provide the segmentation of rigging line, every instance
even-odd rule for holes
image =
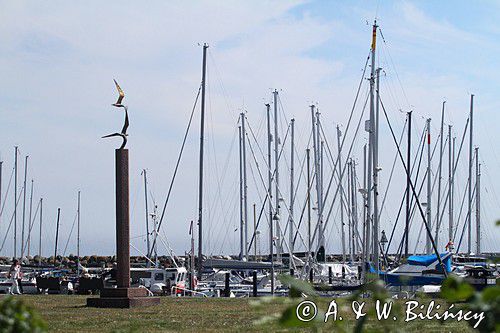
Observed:
[[[225,201],[227,209],[223,209],[223,223],[222,227],[219,223],[214,226],[216,229],[217,240],[222,239],[222,245],[220,241],[215,242],[214,246],[212,248],[214,252],[217,246],[221,246],[220,252],[221,251],[227,237],[227,230],[229,226],[231,226],[232,221],[234,220],[233,217],[236,212],[235,209],[237,201],[239,197],[236,193],[237,191],[237,187],[236,185],[237,181],[234,176],[229,179],[234,179],[233,183],[228,187],[234,190],[232,193],[228,193],[228,196]],[[222,234],[225,230],[226,234]]]
[[[444,152],[447,150],[446,145],[448,141],[447,138],[446,138],[443,144],[443,150],[442,148],[441,154],[444,155]],[[434,188],[436,183],[437,183],[438,179],[438,177],[435,177],[433,183],[432,193],[434,192]],[[436,226],[438,226],[439,227],[437,223],[438,221],[439,212],[435,212],[437,213],[434,219],[432,220],[436,222]],[[444,192],[441,197],[442,198],[446,196],[446,195]],[[435,140],[437,141],[436,143],[440,140]],[[446,202],[443,204],[446,205]],[[444,188],[445,190],[448,188]],[[439,195],[438,196],[439,198]]]
[[[364,115],[369,97],[368,92],[367,94],[363,108],[357,125],[355,133],[348,152],[348,156],[350,155],[362,120]],[[323,224],[325,229],[328,224],[329,218],[331,214],[335,201],[339,191],[339,187],[337,187],[326,219]],[[322,210],[324,210],[325,205],[327,200],[334,176],[334,173],[332,173],[327,190],[325,195],[325,199],[323,201]],[[321,224],[317,223],[314,229],[313,236],[312,234],[311,240],[314,240],[318,231],[319,225]],[[345,135],[341,145],[341,150],[346,137],[346,136]],[[321,211],[317,216],[323,215],[323,211]],[[345,168],[346,164],[342,171],[342,175],[345,171]],[[347,134],[347,128],[346,131]],[[317,252],[318,248],[316,251]]]
[[[415,216],[416,210],[416,203],[414,203],[413,196],[410,200],[410,209],[409,226],[410,230],[413,224],[413,217]],[[420,157],[417,169],[417,174],[415,179],[415,183],[417,183],[420,172],[420,168],[423,156],[423,154],[425,146],[425,140],[421,143],[423,143]],[[398,261],[401,256],[402,256],[403,246],[405,238],[403,237],[400,242],[397,252],[398,256]],[[423,176],[419,189],[418,193],[419,197],[424,187],[427,171]],[[396,225],[399,221],[399,215],[398,218],[396,222]],[[406,193],[404,195],[406,198]],[[416,249],[416,247],[414,251],[415,253]],[[424,130],[424,134],[425,132],[425,128]],[[418,245],[418,240],[417,243]]]
[[[249,141],[249,146],[251,154],[255,162],[259,177],[264,186],[264,188],[266,188],[260,168],[258,162],[257,163],[255,152],[251,143]],[[266,203],[269,198],[269,194],[266,190],[266,195],[262,204],[258,220],[256,224],[256,228],[258,228],[259,227],[263,211]],[[255,237],[255,233],[254,233],[249,243],[249,250],[253,244],[254,239]],[[271,206],[273,205],[271,201]]]
[[[413,170],[417,170],[415,179],[415,183],[418,182],[418,178],[420,170],[420,166],[422,161],[424,148],[425,148],[425,129],[424,129],[420,138],[419,143],[418,149],[412,164],[412,167],[409,175],[413,175]],[[403,197],[401,201],[397,216],[393,227],[391,233],[387,247],[388,251],[392,242],[393,238],[396,226],[397,226],[402,209],[406,196],[406,191],[404,191]],[[402,248],[403,240],[404,242],[404,237],[403,237],[398,248],[397,252],[399,253],[399,249]],[[423,180],[421,186],[419,190],[419,196],[423,185]],[[419,156],[418,166],[416,166],[416,161]],[[410,222],[411,220],[411,213],[410,215]],[[420,152],[420,154],[417,153]]]
[[[433,181],[432,179],[431,195],[431,197],[434,192],[435,194],[435,189],[438,179],[438,177],[434,177]],[[423,226],[421,225],[417,239],[417,245],[420,241],[421,233],[423,229]],[[439,141],[440,140],[436,140],[433,153],[431,157],[431,162],[434,157],[434,152],[436,149]],[[437,215],[435,218],[431,216],[431,222],[433,222],[437,220]],[[446,150],[446,148],[445,146],[443,150],[441,153]],[[440,136],[438,136],[438,139],[439,139]],[[427,172],[426,175],[427,176],[428,176]],[[415,250],[416,252],[416,247]]]
[[[339,236],[341,232],[338,226],[339,225],[334,224],[330,227],[329,231],[327,240],[328,239],[331,239],[333,233],[336,231],[336,232]],[[336,220],[340,212],[341,207],[338,205],[333,218]],[[341,252],[341,249],[339,249],[339,252]],[[331,250],[333,253],[333,248]]]
[[[130,242],[129,245],[131,247],[135,250],[143,257],[152,264],[155,265],[155,262],[151,261],[153,260],[150,260],[148,256],[141,251]]]
[[[279,105],[278,109],[280,109],[282,114],[282,115],[281,119],[279,119],[281,127],[280,125],[280,127],[283,132],[283,121],[286,121],[287,124],[289,124],[289,122],[286,115],[284,108],[281,101],[281,95],[279,94],[278,93],[277,98]],[[282,132],[281,134],[283,134]]]
[[[208,53],[212,62],[213,66],[215,70],[215,76],[218,81],[219,84],[226,104],[227,110],[234,110],[234,108],[231,104],[228,97],[229,95],[223,83],[222,79],[222,75],[215,61],[215,59],[210,49],[208,49]]]
[[[467,196],[467,187],[465,187],[464,190],[464,192],[461,204],[458,217],[457,219],[456,226],[453,237],[453,240],[455,240],[459,225],[460,225],[460,218],[461,220],[464,205],[466,196]],[[468,216],[466,216],[466,221],[468,221]],[[467,180],[468,182],[468,178],[467,176]],[[468,213],[467,215],[469,215]]]
[[[0,248],[0,252],[2,251],[4,246],[9,232],[14,218],[14,211],[11,216],[11,218],[6,232],[1,246]],[[22,192],[20,190],[15,206],[16,208],[20,200]]]
[[[488,179],[488,183],[490,184],[494,184],[488,170],[488,165],[484,163],[484,160],[483,163],[482,162],[484,172],[485,172]],[[493,197],[495,198],[496,204],[498,206],[500,206],[500,201],[495,190],[495,188],[496,187],[492,186],[489,188],[491,189],[493,193]]]
[[[320,216],[323,216],[324,207],[326,206],[326,202],[335,176],[335,171],[337,167],[338,160],[336,160],[334,164],[333,170],[328,184],[326,193],[323,201],[321,207],[322,207],[321,212],[318,213],[318,221],[319,223]],[[368,100],[369,95],[367,91],[366,101],[365,101],[360,119],[359,119],[355,133],[352,140],[351,145],[349,149],[348,156],[350,156],[353,147],[356,140],[357,135],[362,118],[365,111]],[[349,129],[354,110],[355,105],[354,104],[350,115],[348,123],[346,127],[345,134],[343,138],[340,146],[340,150],[342,151],[345,141],[347,137],[347,133]],[[315,230],[313,234],[314,236],[312,239],[314,240],[318,228],[320,224],[317,223]],[[339,187],[337,187],[332,204],[334,203],[337,196]],[[341,177],[344,174],[347,163],[342,170]],[[357,93],[355,102],[356,104],[358,95]]]
[[[410,202],[411,210],[410,219],[412,219],[414,215],[416,208],[413,198],[412,197]],[[419,231],[414,251],[416,253],[419,242],[420,244],[420,239],[423,228],[423,225],[421,225]],[[424,184],[426,180],[428,174],[427,169],[422,180],[421,186],[420,186],[418,194],[420,195],[423,189]],[[436,182],[436,177],[433,181],[433,182],[431,190],[431,194],[434,193],[435,186]],[[437,146],[438,140],[436,140],[435,144],[434,149],[431,155],[431,160],[433,159],[434,153]],[[414,221],[410,221],[410,227],[412,226],[413,222]],[[420,161],[419,163],[419,170],[420,168]],[[401,242],[400,246],[403,246]]]
[[[300,226],[303,220],[303,215],[304,217],[306,206],[307,208],[307,203],[308,199],[307,194],[306,196],[303,207],[302,206],[301,214],[295,235],[294,236],[294,243],[296,240],[297,236],[299,232]],[[313,173],[311,178],[310,180],[310,184],[308,185],[308,189],[306,193],[310,193],[311,189],[314,184],[315,177],[315,173]],[[311,241],[312,243],[312,239],[311,237]]]
[[[230,230],[235,226],[233,225],[234,226],[229,226],[225,228],[225,232],[226,231],[223,238],[222,237],[222,242],[220,248],[220,253],[224,253],[223,249],[227,239],[228,239],[228,235],[229,231]],[[234,214],[235,216],[236,209],[238,202],[238,201],[233,199],[237,198],[234,195],[231,199],[232,202],[234,200],[234,202],[232,205],[232,209],[229,211],[232,211],[232,214],[230,220],[233,220]]]
[[[13,167],[12,170],[9,180],[5,195],[3,200],[2,205],[0,212],[0,217],[2,216],[4,209],[8,193],[9,193],[9,191],[14,172],[15,169]]]
[[[332,167],[332,171],[335,177],[335,174],[336,170],[339,175],[337,178],[334,178],[337,182],[338,186],[340,186],[340,177],[343,175],[340,175],[340,171],[341,170],[337,170],[337,166],[336,161],[339,161],[336,159],[334,159],[333,154],[328,143],[323,127],[321,122],[319,122],[320,129],[322,134],[323,134],[324,142],[326,143],[327,151],[328,152],[327,157],[330,157],[330,160],[326,159],[332,164],[333,163]],[[341,196],[345,198],[343,199],[347,202],[348,198],[344,188],[342,185],[342,191]],[[348,163],[350,157],[349,155],[345,157],[345,160],[343,164],[343,168],[345,169],[345,168]],[[350,207],[347,207],[348,214],[350,214]],[[340,153],[342,151],[339,151],[339,155]],[[352,139],[355,140],[356,138]],[[339,168],[340,169],[340,165]]]
[[[247,118],[247,123],[248,127],[257,146],[261,155],[265,162],[263,163],[269,168],[267,169],[271,169],[271,166],[268,166],[266,161],[265,160],[265,156],[257,140],[256,139],[254,132],[251,125]],[[281,158],[282,153],[283,153],[288,135],[290,131],[290,125],[289,123],[284,137],[283,143],[282,141],[281,146],[281,147],[278,158],[278,163]],[[274,176],[276,172],[276,170],[275,169],[272,176],[272,180],[274,180]],[[256,158],[255,160],[256,164],[258,164]],[[273,139],[277,140],[277,137]],[[267,188],[267,186],[264,187]]]
[[[370,57],[370,52],[369,52],[365,62],[364,68],[360,79],[353,104],[351,108],[350,114],[345,131],[345,134],[342,140],[340,149],[342,150],[344,143],[346,139],[347,135],[346,135],[348,131],[352,120],[359,96],[366,72],[366,71]],[[328,195],[331,184],[334,176],[334,172],[332,172],[332,175],[330,179],[328,188],[326,194],[326,196]],[[367,95],[367,100],[366,98],[364,109],[368,100],[368,93]],[[322,206],[324,207],[324,203],[326,202],[326,198],[325,199]],[[335,170],[336,166],[336,162],[333,169]],[[359,128],[359,123],[358,126]]]
[[[179,267],[175,259],[175,254],[172,247],[170,245],[167,238],[164,234],[165,233],[159,233],[158,235],[160,239],[160,240],[168,251],[170,252],[170,256],[176,268],[180,268]]]
[[[410,200],[411,213],[410,214],[410,223],[409,227],[413,226],[413,221],[412,221],[416,208],[417,208],[415,203],[414,202],[414,197],[412,196]],[[423,189],[424,183],[428,174],[426,169],[423,178],[418,191],[418,192],[419,197]],[[440,141],[438,140],[437,139],[432,150],[431,155],[431,162],[434,157],[437,147],[437,143]],[[417,178],[419,173],[423,155],[421,155],[420,158],[417,170]],[[419,234],[417,240],[417,246],[420,241],[420,239],[421,233],[423,229],[423,225],[421,225],[419,232]],[[436,183],[436,179],[434,179],[434,180],[431,191],[432,194],[432,192]],[[402,251],[403,238],[401,240],[399,248]],[[424,145],[420,148],[422,148],[421,154],[423,154],[423,152],[425,145]],[[426,130],[424,127],[423,132],[424,134]],[[416,252],[416,246],[414,251]],[[440,137],[438,134],[438,138]],[[417,182],[416,178],[415,182]],[[398,222],[397,220],[396,223]]]
[[[253,139],[254,139],[255,142],[260,153],[263,158],[264,162],[268,169],[272,168],[267,164],[267,163],[265,160],[265,155],[262,150],[259,144],[256,136],[247,118],[247,123],[248,129],[249,129]],[[256,162],[257,166],[258,166],[257,160]]]
[[[251,154],[254,159],[258,171],[259,177],[266,191],[266,195],[265,200],[262,207],[263,207],[269,196],[265,182],[259,167],[259,165],[256,158],[255,152],[249,140],[249,145]],[[278,163],[280,160],[285,146],[284,144],[286,141],[289,131],[290,126],[289,126],[285,135],[284,142],[281,147],[278,157]],[[275,173],[276,175],[276,169],[272,172],[271,182],[274,178]],[[277,195],[281,194],[281,190],[278,186],[278,191]],[[257,223],[257,229],[260,223],[260,217]],[[252,239],[250,243],[250,249],[254,238],[253,236]],[[251,127],[248,122],[248,125],[249,128],[252,133]],[[273,205],[271,202],[271,207],[273,207]],[[286,205],[285,203],[285,208],[287,208]],[[266,165],[267,167],[267,163],[265,163]],[[288,211],[289,213],[289,209],[287,209]],[[255,136],[254,139],[255,141]]]
[[[307,204],[309,198],[308,198],[307,194],[308,192],[309,194],[313,184],[313,182],[311,179],[311,183],[307,185],[306,198],[305,196],[303,207],[302,205],[301,213],[294,237],[293,241],[295,244],[297,236],[297,235],[299,232],[301,223],[302,223],[303,218]],[[314,180],[315,176],[313,173],[312,179]],[[304,158],[304,162],[306,159],[307,158]],[[304,155],[307,156],[307,153]]]
[[[472,218],[471,215],[472,215],[471,212],[469,212],[466,217],[464,221],[464,224],[462,230],[461,235],[457,249],[455,253],[458,254],[462,243],[463,237],[465,233],[466,226],[467,226],[469,221],[470,223]],[[476,195],[475,194],[476,186],[474,186],[474,188],[472,192],[472,196]],[[471,197],[471,201],[475,200],[473,199],[475,198]],[[464,197],[465,199],[465,196]]]
[[[357,135],[366,107],[368,100],[369,94],[368,94],[359,120],[357,126],[350,148],[348,152],[348,156],[350,156],[353,147],[356,140]],[[338,195],[340,186],[337,186],[337,190],[336,190],[327,215],[326,219],[324,223],[323,229],[326,229],[333,209],[334,204]],[[331,187],[332,181],[334,178],[334,173],[332,173],[325,197],[323,201],[322,211],[326,205],[326,200],[328,196]],[[313,235],[312,240],[314,240],[318,231],[319,225],[321,224],[317,223]],[[341,176],[344,174],[347,164],[345,164],[342,170]],[[320,216],[323,216],[323,211]],[[334,171],[335,169],[337,167],[334,167]],[[342,150],[342,145],[341,148]]]
[[[470,119],[468,117],[466,123],[462,137],[460,146],[458,152],[457,156],[454,162],[453,175],[454,178],[455,174],[459,161],[459,157],[460,157],[463,146],[469,123]]]
[[[299,159],[299,161],[301,166],[299,170],[300,170],[299,175],[298,181],[294,191],[295,198],[297,198],[299,187],[302,177],[305,177],[305,169],[306,155],[304,152],[303,158],[301,163]],[[308,148],[312,138],[312,132],[309,132],[309,136],[307,144],[307,146]],[[300,155],[296,147],[298,145],[294,145],[295,150],[295,154],[296,156],[300,156]]]
[[[215,210],[218,202],[220,205],[222,210],[224,209],[222,203],[222,187],[224,184],[225,176],[222,180],[222,184],[219,174],[219,171],[216,152],[215,145],[215,140],[210,140],[212,144],[213,157],[215,166],[215,177],[217,185],[217,190],[215,193],[215,197],[209,206],[209,210]],[[230,148],[228,152],[228,155],[225,160],[224,169],[222,174],[226,176],[227,167],[232,151],[236,137],[235,135],[236,131],[233,134],[233,140],[231,143]],[[214,134],[213,128],[213,124],[211,122],[210,128]],[[211,115],[210,117],[211,121],[212,119]]]
[[[303,237],[299,230],[300,224],[300,220],[298,225],[294,222],[292,218],[292,222],[296,229],[295,235],[293,240],[293,244],[295,244],[297,234],[305,248],[307,248],[307,246]],[[288,241],[284,239],[288,229],[288,223],[286,223],[283,232],[282,231],[283,238],[281,242],[281,246],[283,246],[283,242],[288,247],[291,245],[287,243]]]
[[[469,118],[468,118],[466,123],[462,137],[461,142],[457,156],[454,162],[453,174],[453,178],[455,177],[455,173],[460,159],[459,159],[461,154],[465,138],[466,135],[469,122]],[[417,245],[415,246],[418,246],[418,242],[419,243],[422,230],[423,227],[421,226],[417,240]],[[436,149],[438,140],[436,140],[435,146],[432,153],[431,159],[433,158],[435,149]],[[432,189],[433,191],[436,180],[434,180],[434,185],[433,183]],[[458,229],[455,229],[455,234],[457,230]],[[457,223],[459,223],[459,220],[457,220]],[[427,176],[427,172],[426,170],[426,174]],[[415,250],[416,252],[416,247]]]
[[[286,141],[288,137],[288,135],[290,131],[290,125],[289,125],[285,134],[284,140],[281,146],[281,148],[278,157],[278,162],[280,161],[284,151]],[[260,168],[258,168],[260,177],[265,189],[267,190],[267,186],[261,173],[260,172]],[[250,148],[256,164],[258,167],[258,163],[253,148]],[[274,177],[276,173],[276,170],[273,170],[272,176],[271,180],[274,180]],[[248,127],[250,130],[253,137],[253,131],[249,123],[247,123]],[[252,146],[249,140],[250,147],[253,147]],[[256,142],[256,143],[259,148],[259,145],[257,141]],[[281,191],[282,190],[278,189],[280,193],[281,195]],[[266,162],[265,164],[267,166],[268,166]],[[254,140],[255,142],[255,138],[254,136]]]
[[[284,150],[285,144],[289,132],[290,124],[285,135],[285,138],[278,156],[278,162],[281,158],[281,156]],[[288,213],[289,215],[290,213],[290,209],[285,201],[283,204]],[[278,192],[276,195],[281,195],[279,196],[283,197],[283,194],[280,187],[279,187],[277,188]],[[285,245],[289,246],[285,239],[283,232],[282,233],[280,239],[284,239]],[[265,183],[259,169],[259,175],[264,185]],[[253,149],[251,149],[252,155],[255,160],[255,155]],[[275,168],[273,175],[273,179],[276,172],[276,169]],[[266,194],[267,198],[268,194]],[[285,225],[285,229],[286,231],[286,227]]]
[[[27,248],[28,240],[29,239],[30,239],[31,232],[35,222],[35,220],[37,216],[40,205],[40,201],[39,200],[31,223],[30,221],[29,224],[28,236],[26,240],[26,243],[24,244],[24,248]]]
[[[380,220],[382,213],[382,212],[385,207],[385,203],[390,185],[392,180],[393,174],[397,160],[397,154],[396,152],[391,169],[390,175],[388,180],[384,195],[380,209],[380,212],[378,218]],[[406,129],[407,121],[407,119],[404,124],[398,144],[401,145],[402,140]]]
[[[299,177],[295,186],[295,189],[292,190],[294,197],[296,199],[298,198],[299,190],[301,184],[302,176],[305,174],[302,172],[305,166],[306,158],[306,153],[304,153],[304,156],[301,162],[299,158],[300,165],[300,168]],[[292,219],[295,220],[295,219],[296,218]],[[295,202],[295,200],[293,201]]]
[[[254,169],[251,163],[249,163],[249,165],[250,173],[252,177],[253,183],[256,189],[258,189],[259,186],[257,181]],[[260,202],[262,203],[263,199],[262,198],[261,192],[257,190],[256,192]]]
[[[258,220],[256,225],[257,229],[260,224],[261,218],[267,201],[269,196],[266,193],[266,198],[265,196],[263,203],[262,201],[262,206],[260,211]],[[255,237],[255,235],[252,235],[252,239],[251,239],[249,247],[249,252],[251,248]],[[279,160],[283,151],[285,145],[283,143],[279,158],[277,159]],[[259,169],[259,174],[262,180],[262,178],[258,165],[257,161],[256,163],[258,171]],[[255,160],[255,155],[252,148],[251,149],[251,150]],[[287,208],[288,212],[289,214],[290,212],[289,207],[288,209],[285,204],[285,208]],[[305,157],[302,163],[302,168],[305,161]],[[249,144],[251,148],[251,144],[249,138],[248,139],[249,143]],[[272,180],[274,176],[274,172],[271,178]],[[296,193],[298,190],[298,185],[300,184],[297,184],[297,188]],[[287,225],[286,227],[285,225],[285,231],[283,232],[286,232]],[[278,188],[278,190],[281,195],[281,192]],[[300,176],[299,178],[299,183],[300,181]],[[294,238],[294,242],[295,240],[297,238]],[[296,225],[294,221],[294,225]],[[303,239],[302,240],[304,243]]]
[[[130,237],[131,240],[134,239],[144,238],[143,239],[149,234],[141,234],[143,235],[134,236]]]
[[[63,258],[66,254],[66,251],[70,240],[72,235],[73,230],[75,225],[78,213],[75,213],[75,215],[70,232],[63,252]]]
[[[186,130],[181,147],[174,171],[165,202],[157,229],[158,233],[162,224],[166,209],[171,193],[181,159],[184,149],[187,138],[194,114],[201,90],[202,84],[200,84],[195,100]],[[154,248],[156,241],[154,238],[153,243],[151,248]],[[148,257],[150,254],[148,252]]]
[[[408,106],[410,106],[409,100],[407,96],[401,81],[399,77],[398,72],[396,69],[396,67],[388,48],[388,45],[385,39],[381,28],[379,27],[378,29],[379,31],[383,42],[387,48],[387,53],[389,56],[389,58],[394,69],[395,74],[400,86],[407,103]]]
[[[445,277],[447,276],[446,270],[440,255],[428,224],[426,221],[424,211],[423,211],[414,186],[413,182],[409,182],[414,196],[426,229],[427,234],[430,239],[433,248],[443,272],[442,272]],[[379,96],[379,101],[383,111],[389,127],[393,140],[396,145],[400,158],[405,170],[405,173],[408,175],[410,171],[406,165],[399,146],[397,144],[397,140],[390,122],[385,108],[381,98]]]
[[[228,200],[223,200],[222,195],[222,188],[225,182],[226,178],[232,178],[228,176],[227,170],[229,166],[229,162],[232,155],[236,140],[237,127],[234,127],[233,137],[229,151],[225,161],[223,169],[222,174],[226,176],[222,180],[222,184],[219,177],[217,180],[218,184],[218,188],[216,194],[219,199],[218,201],[220,208],[222,212],[222,221],[223,225],[227,225],[227,212],[223,203],[223,201],[229,206]],[[220,224],[218,218],[213,226],[214,229],[218,229]],[[220,236],[220,230],[218,234]]]

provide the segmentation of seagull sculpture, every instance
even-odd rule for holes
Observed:
[[[123,91],[115,79],[113,80],[115,84],[118,91],[119,95],[117,102],[113,104],[112,105],[116,107],[124,107],[121,103],[124,97],[125,96]]]
[[[125,120],[124,125],[120,133],[117,132],[115,133],[104,136],[101,138],[106,138],[118,136],[122,137],[123,141],[123,142],[119,149],[123,149],[125,146],[127,142],[127,130],[129,126],[128,112],[128,108],[125,106],[121,104],[124,97],[125,96],[123,91],[115,79],[114,82],[118,91],[119,95],[117,102],[113,104],[112,105],[116,107],[123,108],[125,111]]]

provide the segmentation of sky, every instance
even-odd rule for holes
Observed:
[[[62,208],[58,254],[76,253],[76,226],[77,192],[81,190],[81,254],[113,254],[115,250],[114,217],[114,149],[120,145],[119,139],[100,139],[104,135],[121,129],[124,114],[111,106],[117,95],[112,79],[117,79],[126,94],[124,102],[129,107],[130,197],[132,254],[145,253],[145,206],[142,170],[147,168],[150,214],[156,204],[160,215],[201,79],[202,43],[208,43],[205,161],[205,254],[237,254],[239,250],[239,220],[238,117],[242,111],[255,135],[248,135],[249,224],[253,223],[253,202],[259,212],[265,192],[260,174],[265,175],[265,103],[272,102],[272,90],[278,89],[280,105],[279,132],[285,158],[280,167],[283,201],[289,201],[289,139],[286,135],[289,119],[296,118],[296,166],[303,163],[311,126],[309,105],[316,104],[320,110],[328,147],[335,159],[338,151],[335,125],[346,131],[346,148],[354,138],[353,125],[346,127],[370,46],[371,26],[375,18],[380,27],[376,63],[382,70],[380,95],[397,136],[402,134],[406,112],[413,110],[413,141],[418,142],[427,118],[431,118],[432,144],[439,136],[442,101],[446,100],[445,127],[452,125],[458,148],[468,116],[470,94],[475,94],[474,145],[479,147],[481,170],[481,211],[483,251],[498,251],[499,233],[494,230],[494,221],[500,217],[499,180],[494,176],[500,169],[497,101],[499,71],[500,6],[496,1],[231,1],[69,2],[1,1],[0,32],[0,158],[3,164],[1,199],[5,204],[0,220],[0,255],[13,255],[12,227],[7,235],[14,208],[13,184],[6,190],[14,165],[14,145],[19,147],[18,193],[22,193],[25,158],[28,154],[26,220],[29,214],[30,183],[33,178],[33,216],[39,199],[43,197],[42,255],[53,254],[57,208]],[[198,155],[200,112],[198,103],[161,230],[158,252],[182,254],[190,249],[189,223],[197,218]],[[381,216],[381,228],[389,234],[394,225],[405,184],[404,169],[397,162]],[[385,192],[396,151],[385,117],[380,117],[380,186]],[[466,138],[456,177],[455,220],[458,216],[467,181],[468,142]],[[339,202],[334,203],[327,233],[328,252],[340,252]],[[358,180],[362,180],[362,149],[368,138],[362,128],[354,141],[351,156],[357,164]],[[421,251],[423,238],[416,244],[422,220],[415,215],[411,232],[411,247]],[[259,251],[268,252],[267,222],[262,221]],[[295,214],[299,214],[305,199],[304,178],[300,179]],[[31,253],[38,253],[38,220],[34,225]],[[21,233],[23,196],[18,203],[17,228]],[[443,164],[443,193],[447,187],[447,148]],[[364,76],[360,100],[365,100],[368,74]],[[432,159],[433,179],[438,175],[439,159]],[[401,216],[395,231],[395,244],[401,239]],[[356,103],[354,121],[361,117],[362,102]],[[442,228],[440,248],[446,243],[447,228]],[[328,157],[324,173],[331,174],[331,162]],[[434,190],[432,206],[436,207],[438,190]],[[443,223],[448,224],[448,212],[444,212]],[[419,154],[415,143],[411,153]],[[463,211],[458,230],[463,227]],[[301,237],[305,237],[303,223]]]

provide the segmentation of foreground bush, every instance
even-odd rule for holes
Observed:
[[[0,301],[0,332],[4,333],[24,333],[33,332],[38,333],[47,331],[47,325],[34,310],[23,302],[21,298],[7,296]]]

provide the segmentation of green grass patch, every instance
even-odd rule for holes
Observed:
[[[302,299],[279,298],[237,299],[212,298],[208,299],[194,298],[178,298],[162,297],[160,305],[150,307],[129,309],[102,309],[85,307],[87,296],[49,295],[22,295],[22,299],[36,310],[47,323],[50,332],[216,332],[270,332],[281,331],[307,332],[314,328],[310,325],[303,325],[299,327],[288,327],[280,324],[280,319],[287,308],[299,303]],[[399,331],[404,332],[469,332],[471,328],[464,322],[449,321],[443,324],[436,320],[430,321],[415,320],[409,323],[403,323],[403,316],[395,322],[390,321],[384,326],[369,314],[364,331],[369,332]],[[356,325],[350,306],[350,301],[346,299],[336,299],[343,321],[320,323],[316,322],[315,330],[342,332],[352,332]],[[326,312],[331,299],[317,299],[320,312]],[[399,308],[404,308],[403,302],[398,300]],[[371,301],[366,306],[370,309],[374,309]]]

